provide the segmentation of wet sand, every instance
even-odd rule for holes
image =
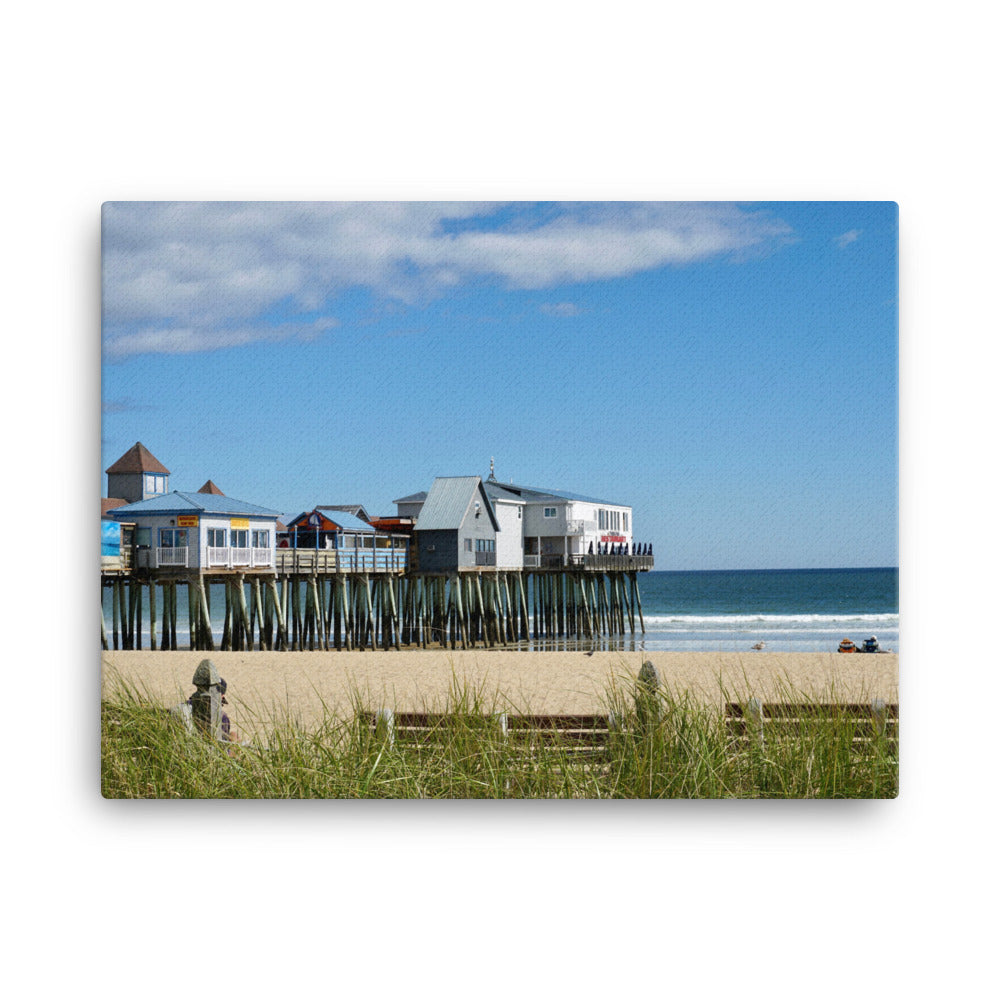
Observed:
[[[118,651],[102,653],[102,696],[111,695],[119,682],[134,686],[159,705],[172,706],[184,700],[193,692],[192,675],[200,660],[210,658],[228,683],[227,699],[234,726],[244,732],[262,729],[269,720],[290,720],[307,729],[319,723],[326,713],[349,718],[358,695],[366,709],[439,710],[446,708],[456,688],[476,692],[485,707],[524,713],[583,713],[604,711],[612,685],[629,692],[643,660],[653,661],[665,686],[702,704],[722,706],[726,701],[755,696],[765,700],[869,701],[875,697],[898,703],[898,654],[676,652],[536,652],[481,650],[426,650],[375,652],[172,652]]]

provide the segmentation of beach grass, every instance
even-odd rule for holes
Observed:
[[[894,798],[898,789],[898,756],[895,743],[878,733],[858,747],[856,723],[848,718],[823,722],[805,720],[791,737],[734,740],[719,710],[666,688],[638,698],[628,679],[609,685],[605,708],[617,721],[604,751],[581,755],[573,744],[525,748],[506,739],[496,721],[497,713],[530,714],[529,707],[512,705],[495,694],[455,681],[446,702],[447,721],[427,740],[413,744],[390,740],[383,728],[368,723],[375,709],[358,694],[345,718],[328,711],[309,729],[281,717],[254,720],[254,736],[243,744],[217,742],[193,733],[138,688],[120,683],[102,704],[102,794],[107,798],[256,799],[543,799]],[[795,691],[785,691],[787,700],[808,701]]]

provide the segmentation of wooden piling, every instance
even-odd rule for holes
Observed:
[[[201,617],[201,647],[210,650],[214,650],[214,638],[212,633],[207,590],[203,577],[200,573],[198,577],[197,593]]]
[[[119,646],[119,611],[120,601],[118,596],[121,583],[119,580],[114,580],[111,588],[112,610],[112,628],[113,646],[114,650],[118,650]]]

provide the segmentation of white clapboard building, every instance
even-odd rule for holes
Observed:
[[[395,501],[399,517],[416,517],[415,532],[419,545],[422,531],[453,531],[458,568],[474,565],[504,569],[573,567],[585,565],[588,556],[633,552],[632,508],[628,505],[566,491],[499,482],[491,473],[490,477],[438,477],[428,492],[411,494]],[[433,538],[430,559],[435,568],[444,568],[439,537]],[[476,518],[476,502],[483,506],[485,496],[490,504],[489,518]],[[465,537],[471,524],[476,534],[490,534],[489,542]],[[421,516],[427,503],[430,518],[422,529]],[[426,555],[421,551],[421,568],[428,568]],[[470,545],[471,557],[462,556]]]

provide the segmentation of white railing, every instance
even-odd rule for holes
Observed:
[[[525,554],[523,558],[525,568],[536,568],[540,566],[540,555],[536,554]]]
[[[230,549],[230,565],[235,566],[251,566],[251,548],[247,547],[234,547]]]
[[[579,519],[568,519],[566,523],[566,534],[571,535],[577,535],[597,531],[597,524],[596,520]]]
[[[225,546],[208,546],[206,549],[206,558],[205,562],[206,566],[230,566],[229,557],[230,549]]]
[[[373,549],[279,549],[276,554],[276,568],[279,573],[319,572],[323,573],[376,572],[402,572],[408,568],[408,550],[404,548],[394,549],[383,548]]]
[[[181,547],[157,547],[156,552],[156,563],[157,567],[164,566],[181,566],[186,568],[188,564],[188,547],[185,546]]]
[[[272,551],[269,547],[244,547],[206,546],[205,567],[217,567],[234,568],[249,567],[254,568],[275,566]]]

